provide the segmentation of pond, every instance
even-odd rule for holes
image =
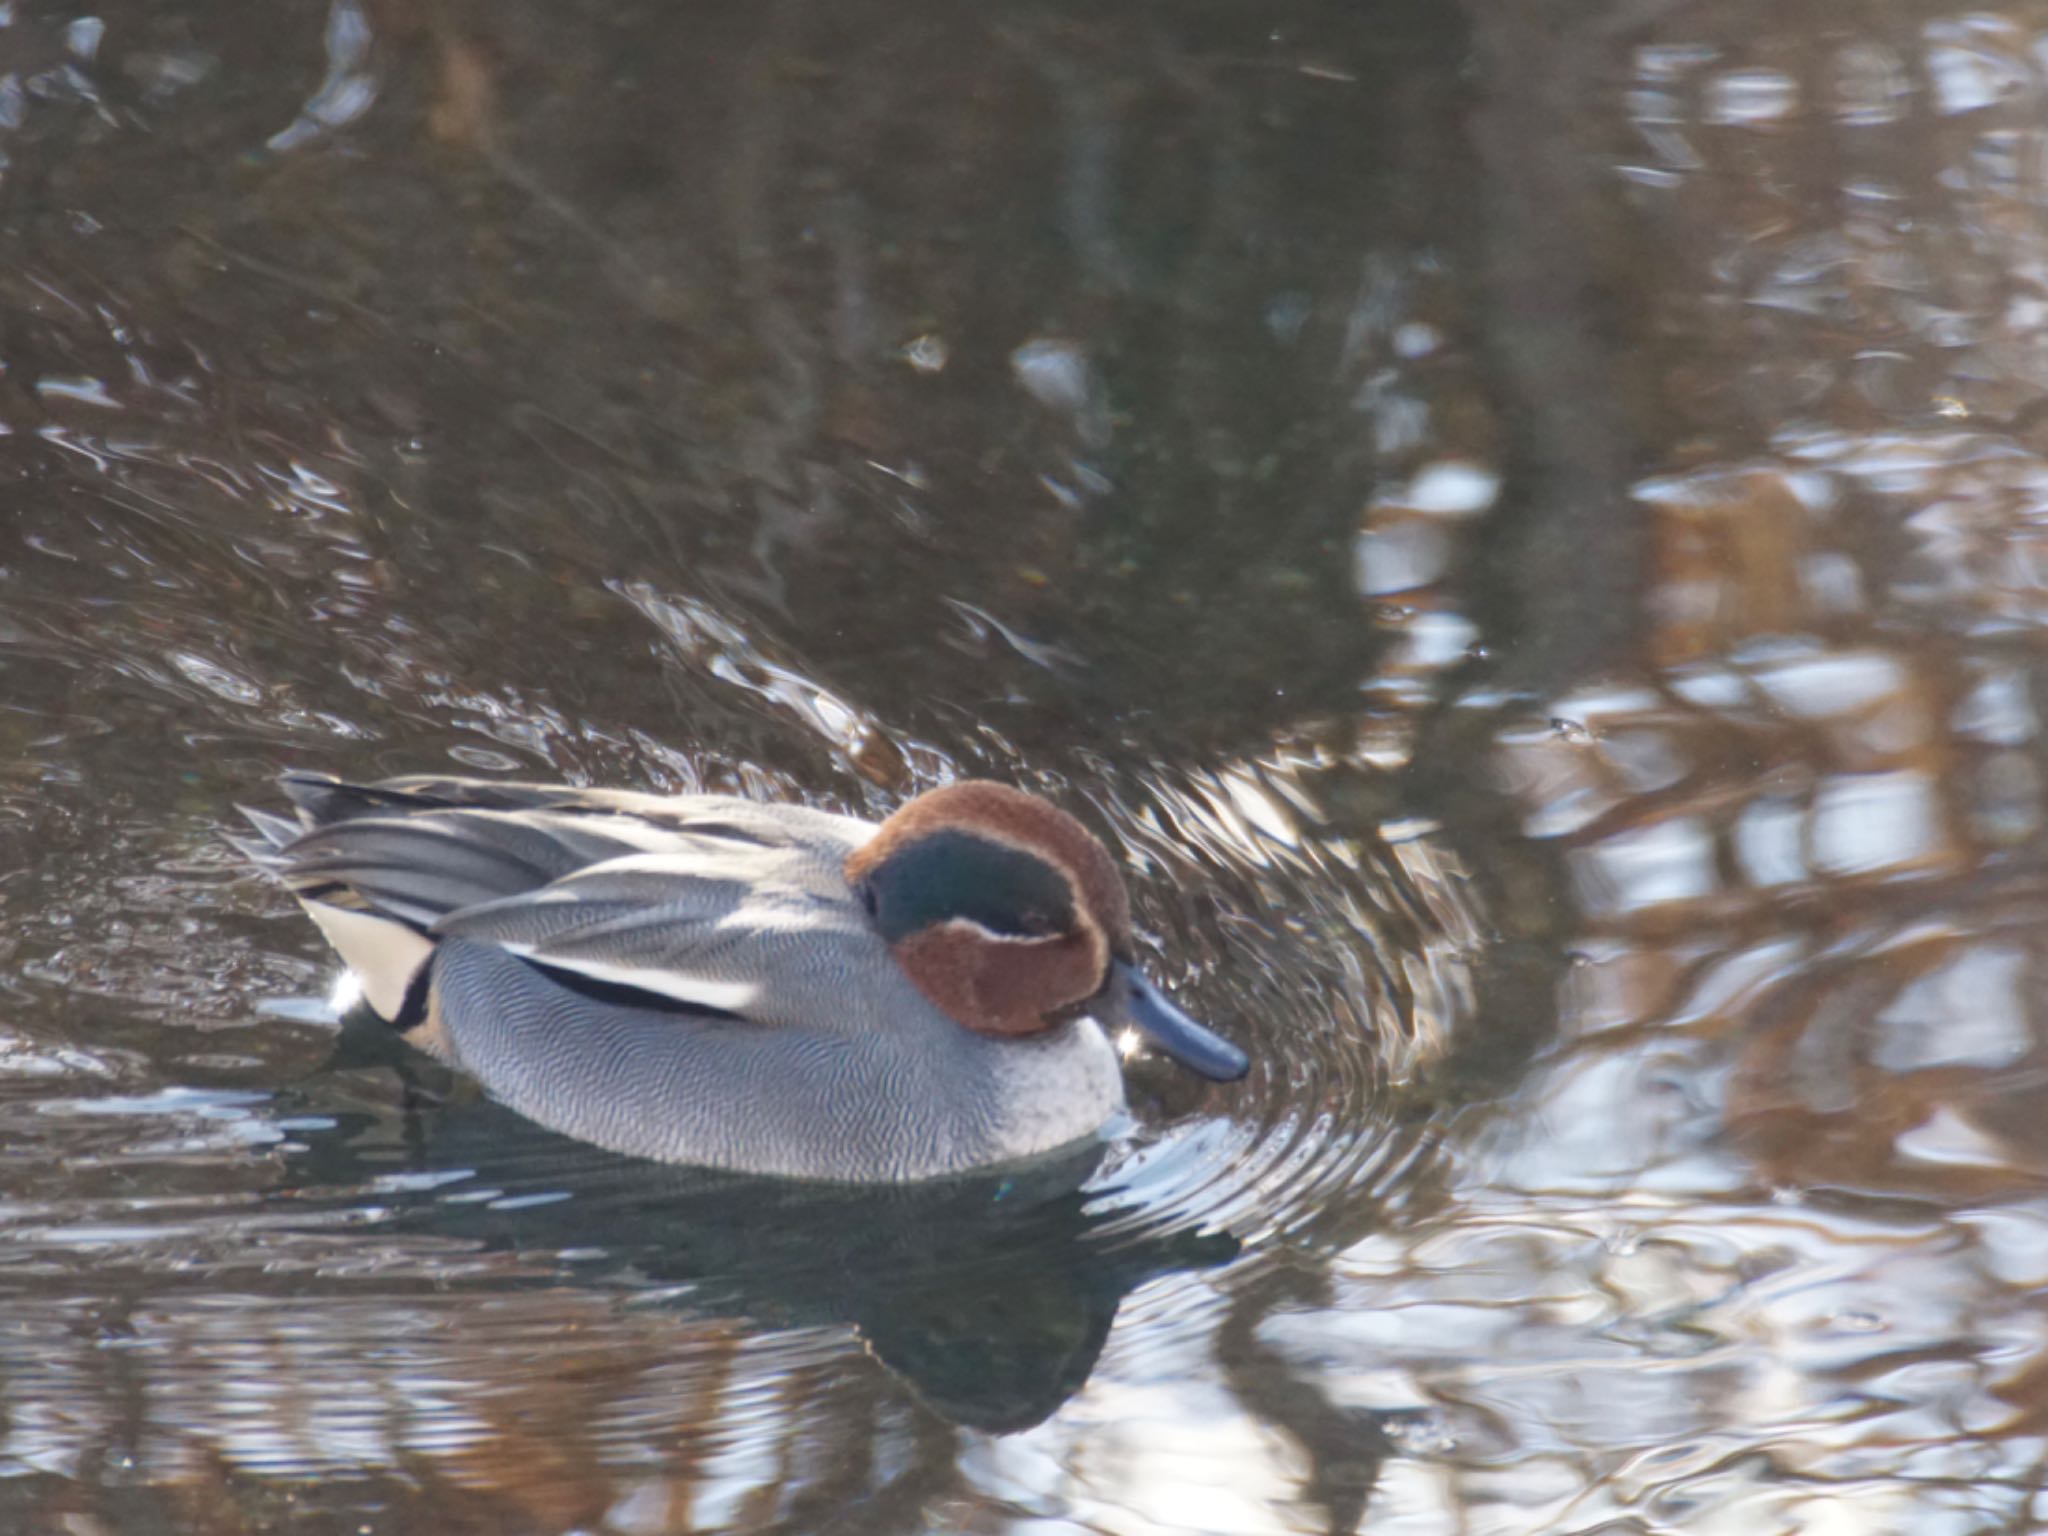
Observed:
[[[201,0],[0,1],[0,1528],[28,1533],[1056,1533],[2007,1532],[2048,1525],[2048,755],[2048,8],[1634,0],[1071,4]],[[1232,1086],[1133,1061],[1129,1113],[1103,1147],[985,1178],[868,1191],[740,1179],[618,1158],[547,1134],[333,1004],[338,965],[288,897],[222,840],[291,766],[355,777],[439,771],[791,800],[871,817],[960,774],[1039,790],[1102,833],[1125,870],[1149,968],[1255,1061]]]

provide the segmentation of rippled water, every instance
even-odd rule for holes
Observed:
[[[0,0],[0,1528],[31,1533],[884,1531],[1983,1532],[2048,1525],[2044,1070],[2048,287],[2048,9],[1462,5],[876,5],[139,4],[91,13]],[[1255,1055],[1248,1081],[1220,1089],[1138,1061],[1129,1120],[1099,1155],[917,1190],[818,1190],[631,1163],[548,1135],[326,1006],[335,966],[305,921],[219,839],[284,765],[363,775],[440,769],[790,798],[871,816],[959,772],[1042,789],[1089,819],[1123,856],[1152,968]]]

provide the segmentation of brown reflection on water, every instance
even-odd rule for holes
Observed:
[[[1573,907],[1556,1037],[1476,1131],[1472,1179],[1427,1233],[1375,1235],[1336,1261],[1334,1303],[1279,1311],[1264,1333],[1335,1401],[1421,1417],[1434,1454],[1382,1467],[1373,1510],[1427,1529],[1985,1529],[2032,1526],[2043,1473],[2039,1428],[2044,1000],[2038,537],[2036,278],[2047,252],[2035,166],[2040,68],[2025,51],[2047,17],[1916,15],[1896,33],[1826,41],[1730,6],[1630,20],[1576,37],[1582,64],[1628,80],[1593,117],[1620,179],[1585,247],[1595,260],[1626,250],[1634,376],[1654,387],[1630,403],[1642,472],[1627,492],[1644,551],[1632,653],[1508,713],[1489,766]]]
[[[568,1291],[508,1292],[489,1300],[358,1298],[332,1289],[291,1300],[229,1292],[164,1296],[114,1316],[41,1308],[19,1315],[19,1339],[37,1343],[12,1362],[10,1454],[26,1469],[181,1491],[183,1504],[265,1524],[263,1482],[343,1478],[308,1514],[370,1519],[394,1497],[427,1504],[450,1530],[687,1529],[724,1526],[803,1531],[847,1498],[887,1498],[943,1480],[952,1445],[875,1390],[876,1368],[833,1340],[797,1335],[760,1350],[729,1326],[681,1326],[657,1313],[620,1314],[604,1296]],[[24,1529],[63,1528],[53,1511],[89,1502],[61,1490],[40,1506]],[[122,1367],[128,1357],[152,1362],[140,1373]],[[776,1441],[801,1456],[773,1454]]]
[[[136,4],[88,17],[21,0],[0,16],[0,1292],[0,1524],[26,1531],[1354,1531],[2026,1530],[2043,1519],[2044,787],[2046,10],[1603,5],[1542,17],[1503,5],[972,11],[876,5],[542,7]],[[1148,957],[1188,1003],[1254,1047],[1248,1083],[1220,1091],[1136,1062],[1129,1131],[1021,1257],[1022,1214],[864,1215],[847,1240],[713,1190],[613,1198],[572,1150],[504,1124],[417,1064],[339,1056],[315,1005],[332,962],[216,834],[284,762],[365,774],[436,768],[783,796],[872,813],[961,770],[1040,786],[1094,818],[1127,860]],[[958,1226],[1001,1261],[930,1254]]]

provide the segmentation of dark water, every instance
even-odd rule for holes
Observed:
[[[2048,1040],[2041,713],[2048,704],[2048,6],[1213,4],[143,4],[83,13],[0,2],[0,1529],[33,1533],[466,1532],[1997,1532],[2048,1524]],[[822,1192],[631,1164],[546,1135],[326,1012],[334,966],[309,926],[218,840],[283,765],[358,775],[448,769],[793,798],[870,815],[965,771],[1041,788],[1090,818],[1123,853],[1154,966],[1185,1002],[1253,1048],[1252,1078],[1219,1090],[1137,1063],[1130,1122],[1097,1161],[914,1191]]]

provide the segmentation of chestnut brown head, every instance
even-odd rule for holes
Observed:
[[[1073,817],[1036,796],[992,782],[963,781],[926,793],[899,809],[847,863],[846,873],[908,978],[939,1010],[970,1030],[994,1037],[1035,1036],[1085,1012],[1107,1025],[1128,1020],[1183,1064],[1218,1080],[1240,1077],[1248,1065],[1242,1053],[1174,1008],[1135,968],[1127,896],[1108,850]]]

